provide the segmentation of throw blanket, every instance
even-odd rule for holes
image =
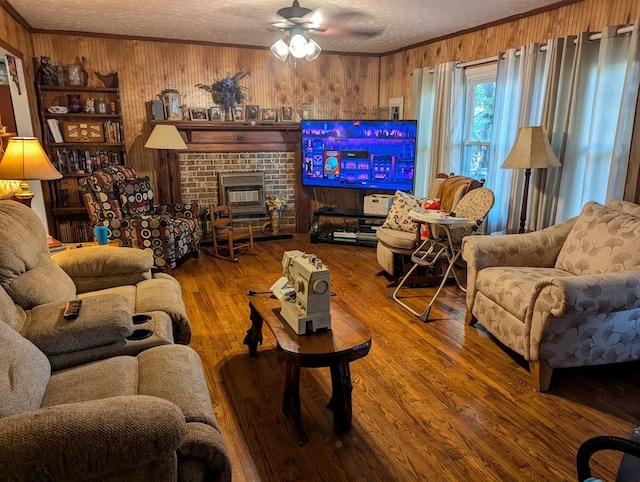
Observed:
[[[447,213],[451,212],[453,208],[462,197],[468,191],[473,179],[469,177],[458,175],[451,176],[443,181],[439,187],[437,196],[440,200],[440,209]]]

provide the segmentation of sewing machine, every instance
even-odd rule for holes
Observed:
[[[325,329],[331,329],[330,296],[330,276],[329,271],[315,255],[306,254],[298,250],[291,250],[284,253],[282,263],[285,276],[281,278],[271,287],[271,291],[282,303],[281,315],[298,335]]]

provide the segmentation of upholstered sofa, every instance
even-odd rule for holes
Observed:
[[[156,205],[154,193],[148,177],[139,178],[133,169],[125,166],[111,166],[79,180],[90,219],[93,225],[103,225],[108,227],[109,239],[119,240],[124,247],[134,247],[150,251],[153,255],[155,266],[162,270],[170,270],[176,267],[178,261],[188,255],[195,257],[199,256],[200,234],[197,204]]]
[[[82,481],[89,480],[112,481],[231,481],[231,466],[226,447],[212,407],[200,359],[195,351],[184,345],[168,345],[153,347],[135,356],[118,356],[52,373],[48,358],[37,348],[0,318],[0,481]]]
[[[182,290],[176,279],[165,273],[152,273],[153,261],[151,253],[142,250],[107,246],[87,247],[64,251],[50,256],[44,226],[33,210],[17,202],[5,200],[0,202],[0,316],[16,330],[34,341],[48,355],[54,370],[120,354],[134,354],[154,345],[175,343],[188,344],[191,338],[191,328],[182,297]],[[148,318],[145,329],[151,328],[152,336],[143,340],[128,340],[134,329],[133,314],[146,314]],[[62,321],[62,315],[66,302],[76,298],[84,299],[79,318],[73,322]]]
[[[377,260],[383,271],[392,277],[398,279],[405,275],[412,266],[410,259],[420,240],[417,230],[417,224],[410,218],[409,211],[414,208],[423,208],[426,200],[437,199],[440,208],[448,213],[454,210],[457,204],[467,192],[483,185],[485,181],[477,181],[469,177],[456,175],[439,174],[430,184],[426,198],[420,198],[401,191],[396,192],[389,212],[385,221],[381,227],[376,230],[377,244]],[[438,233],[433,234],[438,238]]]
[[[622,201],[612,201],[603,206],[594,202],[587,203],[578,217],[536,232],[514,235],[468,237],[463,239],[462,254],[467,263],[467,322],[472,324],[478,321],[499,341],[528,361],[534,385],[541,391],[548,390],[554,369],[640,360],[640,205]]]

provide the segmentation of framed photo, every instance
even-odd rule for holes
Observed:
[[[301,107],[301,118],[304,120],[309,120],[313,118],[313,107],[311,103],[303,103]]]
[[[258,105],[247,105],[246,108],[246,120],[249,121],[255,121],[259,120],[260,110]]]
[[[243,122],[246,120],[245,115],[245,110],[244,106],[235,106],[234,109],[234,120],[237,121]]]
[[[209,109],[210,119],[212,121],[220,121],[224,120],[221,109],[220,107],[212,107]]]
[[[189,108],[190,120],[195,121],[205,121],[209,120],[207,108]]]
[[[260,109],[260,121],[276,121],[276,109],[272,108],[264,108]]]
[[[293,108],[290,106],[283,106],[285,107],[281,107],[280,114],[280,119],[282,122],[286,122],[293,121],[294,119],[294,115]]]
[[[180,106],[181,104],[181,96],[178,94],[165,94],[161,97],[165,108],[166,118],[168,120],[181,120],[182,118]]]

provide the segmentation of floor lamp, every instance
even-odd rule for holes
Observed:
[[[0,179],[7,180],[19,180],[21,190],[14,194],[13,199],[31,207],[31,201],[35,194],[30,188],[28,180],[51,180],[63,178],[50,161],[37,138],[33,137],[11,137],[8,142],[7,147],[0,161]]]
[[[507,169],[525,169],[525,179],[523,196],[521,209],[519,233],[524,233],[527,210],[529,183],[531,173],[531,169],[560,167],[560,162],[551,147],[548,136],[544,128],[540,126],[535,126],[531,127],[521,127],[518,131],[515,143],[501,167]]]
[[[166,157],[169,150],[184,150],[188,148],[175,125],[171,124],[157,124],[154,128],[144,146],[146,148],[160,150],[160,155]],[[152,170],[155,183],[159,192],[160,188],[157,185],[157,181],[155,171],[155,155],[152,159]]]

